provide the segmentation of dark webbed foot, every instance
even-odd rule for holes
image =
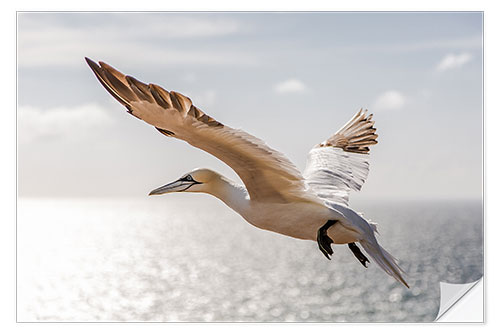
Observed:
[[[367,267],[366,262],[370,263],[370,261],[368,259],[361,251],[357,246],[355,243],[349,243],[348,245],[349,249],[353,252],[354,256],[358,259],[365,268]]]
[[[324,255],[325,255],[327,259],[331,260],[330,255],[333,255],[333,251],[331,247],[333,240],[328,236],[327,232],[329,228],[337,222],[336,220],[328,220],[317,232],[317,241],[319,248]]]

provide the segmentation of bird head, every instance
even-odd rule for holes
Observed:
[[[159,195],[168,193],[179,192],[206,192],[220,176],[219,174],[211,170],[207,169],[196,169],[192,171],[185,174],[177,180],[173,182],[169,183],[151,191],[148,195]]]

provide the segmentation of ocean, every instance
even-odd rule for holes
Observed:
[[[140,198],[49,199],[22,198],[18,199],[17,235],[17,321],[84,322],[106,321],[217,322],[428,322],[434,320],[439,310],[439,282],[466,283],[478,280],[483,274],[483,215],[481,201],[397,202],[371,202],[353,206],[378,225],[380,243],[392,254],[399,259],[411,288],[407,289],[372,263],[365,270],[346,246],[334,246],[333,260],[327,261],[314,242],[294,239],[253,227],[215,198],[202,195],[173,194],[164,196]]]

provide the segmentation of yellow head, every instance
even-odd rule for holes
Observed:
[[[175,181],[162,186],[150,192],[149,195],[159,195],[168,193],[179,192],[208,192],[208,190],[215,182],[221,178],[220,174],[208,169],[196,169],[184,175]]]

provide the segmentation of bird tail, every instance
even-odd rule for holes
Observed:
[[[368,254],[385,272],[393,277],[398,281],[408,288],[410,288],[408,284],[403,277],[404,271],[398,266],[397,261],[393,256],[380,246],[374,237],[372,240],[361,240],[360,243],[365,250]]]

